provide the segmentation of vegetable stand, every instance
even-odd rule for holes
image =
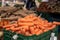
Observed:
[[[13,40],[12,36],[13,37],[15,35],[19,36],[18,37],[17,40],[50,40],[51,33],[53,33],[53,31],[56,35],[57,37],[58,33],[58,27],[60,26],[56,26],[55,28],[45,32],[39,35],[26,36],[25,36],[21,34],[10,31],[4,29],[3,32],[4,30],[4,40]],[[45,15],[45,19],[46,19],[50,22],[54,20],[49,16],[47,15],[46,17],[46,13],[44,16],[42,14],[42,18],[44,18]],[[41,13],[43,14],[45,13]]]

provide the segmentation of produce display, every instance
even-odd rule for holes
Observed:
[[[43,19],[39,16],[33,15],[35,14],[32,14],[28,15],[23,18],[19,18],[15,23],[3,26],[2,27],[7,30],[9,30],[13,32],[15,32],[19,34],[25,35],[26,36],[39,35],[50,30],[51,30],[56,27],[56,24],[53,22],[49,22],[45,19]]]
[[[31,14],[29,12],[22,9],[22,10],[18,8],[14,7],[1,7],[0,10],[0,14],[2,19],[3,19],[13,20],[11,21],[15,20],[14,21],[18,19],[19,18],[27,16],[29,14]]]
[[[55,2],[51,1],[53,2],[48,3],[50,2],[46,3],[41,3],[39,7],[40,8],[37,8],[38,11],[45,12],[52,12],[52,13],[56,12],[60,13],[60,2],[59,1]]]
[[[60,2],[58,1],[56,2],[51,2],[49,3],[47,8],[50,10],[51,8],[51,12],[56,12],[60,13]]]
[[[14,7],[10,7],[8,6],[8,7],[0,7],[0,30],[4,32],[0,32],[0,37],[1,37],[1,34],[3,36],[4,33],[4,40],[13,40],[14,38],[11,38],[16,35],[18,36],[17,40],[19,39],[20,40],[20,39],[23,40],[24,39],[24,40],[28,40],[29,39],[29,40],[36,40],[37,39],[37,40],[47,40],[50,39],[51,36],[51,33],[53,33],[54,32],[56,34],[57,37],[57,34],[58,34],[58,27],[59,27],[58,25],[60,25],[60,22],[57,22],[57,21],[53,21],[54,20],[51,16],[48,15],[47,13],[45,16],[44,12],[46,13],[46,12],[59,12],[60,13],[60,5],[59,6],[60,2],[42,3],[40,4],[39,8],[36,9],[36,11],[33,11],[33,10],[24,10],[24,9],[22,9],[22,6],[24,6],[23,4],[22,6],[19,5],[16,5]],[[41,0],[38,0],[40,2]],[[34,13],[37,12],[37,13]],[[21,7],[21,8],[20,8]],[[41,12],[41,13],[40,13]],[[39,16],[38,16],[39,15]]]
[[[19,10],[18,9],[14,7],[1,7],[0,10],[1,18],[5,18],[8,17],[15,12]]]

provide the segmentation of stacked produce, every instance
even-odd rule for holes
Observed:
[[[0,14],[2,19],[7,19],[11,21],[15,21],[19,18],[27,16],[27,15],[31,13],[28,12],[23,10],[21,10],[15,7],[3,7],[1,8],[0,9]]]
[[[56,12],[60,13],[60,2],[59,1],[55,2],[51,1],[53,2],[47,3],[41,3],[38,9],[37,7],[37,9],[39,12],[41,11],[42,12],[52,12],[52,13]]]
[[[13,7],[3,7],[1,8],[0,9],[0,13],[2,18],[4,18],[8,17],[18,10],[17,8]]]
[[[47,8],[49,8],[47,9],[52,11],[50,12],[56,12],[60,13],[60,2],[58,1],[56,2],[51,2],[49,3]]]
[[[52,22],[48,22],[47,20],[43,19],[39,16],[38,16],[31,14],[29,15],[26,16],[26,17],[18,19],[18,21],[17,21],[13,24],[11,24],[3,26],[3,28],[7,29],[5,30],[11,30],[9,31],[15,32],[19,34],[25,35],[26,36],[39,35],[50,30],[51,30],[56,27],[56,26],[57,25]]]

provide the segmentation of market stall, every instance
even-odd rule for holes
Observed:
[[[57,40],[57,36],[60,34],[58,34],[58,30],[60,27],[60,15],[59,17],[60,13],[60,4],[59,6],[60,3],[58,2],[53,1],[55,2],[49,2],[49,0],[37,0],[39,1],[35,0],[35,1],[33,0],[34,3],[36,2],[36,5],[34,4],[34,6],[32,6],[37,8],[34,8],[34,10],[29,7],[30,8],[28,11],[27,7],[25,11],[23,8],[23,7],[24,6],[19,6],[22,7],[22,9],[18,7],[18,6],[22,4],[23,5],[24,5],[24,2],[20,2],[16,0],[12,0],[14,1],[10,4],[19,4],[11,7],[9,6],[4,6],[4,2],[6,1],[2,0],[2,6],[4,7],[0,7],[0,29],[2,29],[1,32],[2,30],[1,34],[3,37],[2,36],[3,40],[50,40],[56,38],[56,40]],[[33,2],[31,0],[29,1]],[[56,19],[57,16],[58,19]],[[58,17],[57,15],[58,13]],[[53,37],[55,38],[52,38]]]

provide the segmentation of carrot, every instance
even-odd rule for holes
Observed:
[[[26,29],[22,29],[22,32],[25,33],[26,31]]]
[[[13,26],[9,28],[11,29],[9,30],[16,31],[14,27]]]
[[[9,23],[9,21],[7,20],[3,20],[3,24],[5,25],[8,25]]]
[[[30,27],[30,31],[32,34],[36,34],[35,33],[34,27]]]
[[[11,25],[5,25],[7,26],[3,26],[3,28],[9,28],[13,26]]]
[[[54,24],[51,22],[49,22],[48,25],[50,27]]]
[[[36,29],[37,28],[34,24],[34,29]]]
[[[13,24],[11,25],[16,27],[19,26],[15,23],[16,24]]]
[[[3,22],[0,22],[0,26],[3,26]]]
[[[35,29],[35,33],[37,33],[39,30],[40,29]]]
[[[42,26],[47,27],[48,27],[48,24],[45,24]]]
[[[55,28],[56,26],[57,25],[53,25],[49,28],[50,30]]]
[[[45,29],[45,27],[41,25],[38,26],[42,29]]]
[[[45,23],[49,23],[47,22],[49,21],[45,20],[44,19]]]
[[[35,24],[33,23],[17,23],[20,25],[25,26],[30,26]]]
[[[17,31],[16,33],[21,34],[21,31]]]
[[[18,27],[14,29],[16,30],[16,31],[21,29]]]
[[[10,28],[6,28],[6,30],[10,30]]]
[[[34,17],[30,19],[33,21],[37,20],[37,17]]]
[[[36,25],[36,30],[38,28],[39,29],[40,28],[39,25]]]
[[[26,21],[26,19],[22,18],[20,19],[17,20],[19,21]]]
[[[42,30],[38,30],[40,31],[37,31],[36,35],[39,35],[43,33]]]
[[[4,25],[8,25],[8,22],[4,22]]]
[[[28,15],[25,17],[23,18],[32,18],[36,16],[35,14],[31,14],[29,15]]]
[[[40,22],[34,21],[33,23],[38,25],[39,23],[40,25]]]
[[[53,24],[60,25],[60,22],[55,22],[54,20]]]
[[[22,23],[27,22],[31,22],[33,21],[29,18],[30,19],[23,19],[25,18],[18,20],[18,22],[24,22]]]
[[[26,32],[25,35],[27,36],[31,36],[33,35],[28,32]]]
[[[29,27],[27,26],[20,26],[23,28],[27,30],[29,30]]]
[[[46,32],[50,30],[46,29],[43,31]]]

